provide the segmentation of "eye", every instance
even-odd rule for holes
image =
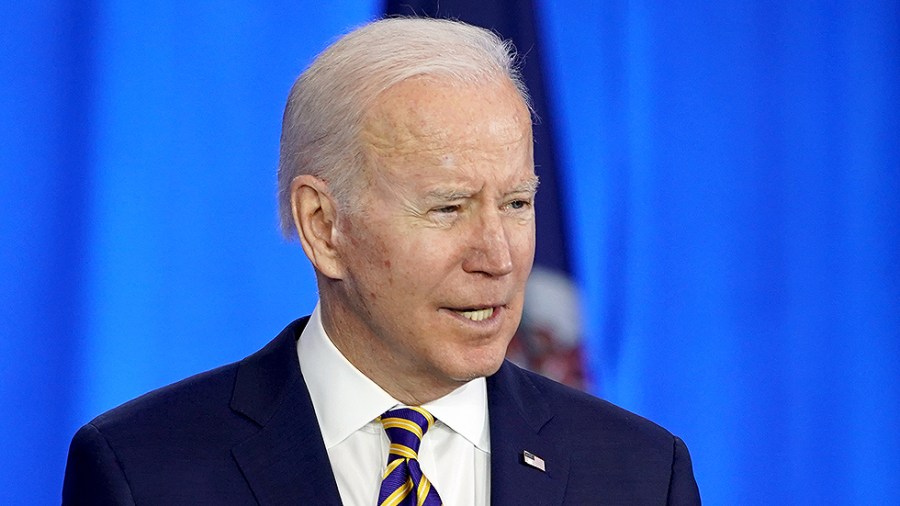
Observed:
[[[525,209],[531,206],[531,201],[523,199],[518,199],[510,202],[506,205],[511,209],[516,210],[520,210]]]
[[[432,211],[441,214],[449,214],[454,213],[458,211],[460,207],[459,205],[449,205],[436,208]]]

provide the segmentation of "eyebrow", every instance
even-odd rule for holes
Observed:
[[[468,198],[472,196],[473,192],[465,190],[452,188],[438,188],[428,192],[425,196],[427,200],[444,201],[450,201]]]
[[[456,188],[437,188],[428,192],[425,196],[427,200],[442,201],[450,201],[470,198],[476,193],[469,190]],[[530,194],[536,193],[539,185],[539,178],[536,176],[532,176],[516,186],[505,195],[517,194],[521,193]]]
[[[539,185],[539,177],[535,175],[530,177],[525,181],[514,188],[510,193],[525,193],[532,194],[536,193]]]

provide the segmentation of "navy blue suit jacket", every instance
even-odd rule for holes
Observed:
[[[303,318],[291,324],[263,349],[238,363],[215,369],[150,393],[103,414],[80,429],[71,442],[63,490],[63,504],[216,505],[245,504],[278,505],[340,505],[340,498],[296,353],[296,342],[307,320]],[[700,502],[688,452],[682,441],[657,425],[606,402],[506,363],[487,382],[491,439],[491,496],[493,505],[694,505]],[[524,449],[545,460],[545,473],[522,462]]]

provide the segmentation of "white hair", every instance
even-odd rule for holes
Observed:
[[[365,113],[378,96],[393,85],[415,76],[432,76],[448,82],[465,84],[510,80],[519,92],[525,103],[529,104],[528,95],[517,67],[515,51],[511,42],[502,40],[493,32],[457,21],[420,18],[389,18],[366,24],[343,36],[321,53],[297,79],[290,90],[283,118],[278,176],[278,198],[282,232],[289,238],[297,237],[291,206],[291,183],[298,175],[311,174],[324,181],[341,211],[354,211],[362,180],[360,174],[364,166],[363,148],[359,136]]]

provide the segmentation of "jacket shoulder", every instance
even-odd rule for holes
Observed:
[[[221,421],[222,414],[226,411],[230,412],[229,405],[233,390],[238,364],[233,363],[189,377],[172,384],[153,390],[95,417],[89,424],[105,435],[116,434],[120,432],[153,431],[155,426],[167,431],[186,422],[192,426],[202,424],[206,419]]]
[[[187,378],[144,394],[96,417],[90,424],[108,436],[137,431],[158,436],[164,441],[166,434],[176,435],[189,430],[205,431],[206,439],[215,434],[228,432],[254,419],[243,409],[248,400],[262,399],[269,404],[275,403],[282,391],[299,372],[295,350],[296,337],[306,322],[305,318],[293,322],[263,348],[244,359]]]
[[[508,409],[520,409],[522,417],[530,422],[540,437],[562,449],[571,464],[566,479],[564,504],[646,504],[697,505],[700,501],[688,451],[683,442],[669,431],[645,418],[606,401],[505,362],[492,382],[494,386],[518,401],[502,404]]]
[[[132,503],[171,504],[205,503],[214,504],[255,503],[233,454],[233,449],[261,431],[266,415],[276,409],[282,396],[301,381],[295,350],[295,335],[303,320],[290,326],[264,348],[243,360],[202,373],[150,392],[99,415],[76,433],[70,447],[63,490],[63,504],[128,504]]]
[[[605,400],[580,390],[573,388],[527,370],[517,368],[519,373],[537,389],[548,402],[555,419],[586,433],[617,433],[634,444],[659,445],[669,446],[670,451],[674,435],[663,427],[648,419]]]
[[[247,496],[246,487],[237,486],[240,477],[231,455],[231,448],[254,432],[254,424],[228,408],[237,367],[233,364],[197,375],[148,393],[100,415],[80,429],[75,435],[70,446],[63,488],[63,504],[128,504],[141,503],[172,504],[185,503],[192,494],[215,498]]]
[[[504,366],[506,376],[521,390],[530,392],[527,397],[533,405],[522,406],[524,410],[547,409],[547,420],[539,432],[567,449],[571,464],[566,490],[566,504],[645,504],[696,505],[700,503],[699,493],[693,475],[689,453],[683,442],[663,427],[641,416],[594,396],[509,364]]]

